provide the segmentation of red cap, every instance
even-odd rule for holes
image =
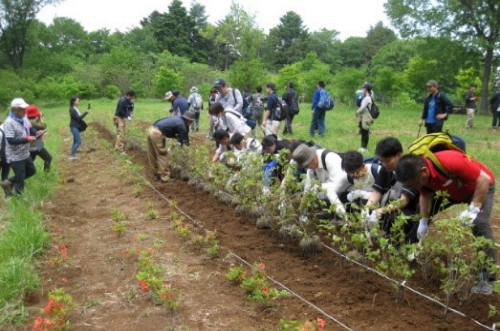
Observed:
[[[30,105],[30,106],[26,108],[26,114],[28,118],[33,118],[37,117],[41,115],[41,113],[38,108],[34,105]]]

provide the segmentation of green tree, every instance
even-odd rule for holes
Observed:
[[[333,71],[337,70],[341,63],[338,52],[338,48],[336,45],[340,43],[340,41],[338,38],[339,32],[335,30],[329,30],[324,28],[319,31],[313,32],[310,36],[310,50],[315,52],[318,56],[321,61],[329,65]]]
[[[463,0],[438,0],[434,1],[428,0],[390,0],[384,5],[393,25],[398,28],[403,37],[407,37],[416,35],[425,36],[439,34],[474,46],[482,50],[484,55],[481,100],[481,110],[486,114],[488,110],[488,90],[494,59],[494,53],[500,43],[500,2],[496,0],[479,0],[475,1]]]
[[[7,57],[14,70],[18,73],[22,71],[25,52],[30,43],[27,37],[29,28],[39,11],[45,6],[59,2],[59,0],[0,0],[0,48]]]
[[[367,63],[370,63],[374,55],[383,47],[391,43],[397,39],[395,32],[389,28],[385,27],[382,22],[378,22],[375,26],[370,27],[365,40],[364,53]]]
[[[336,93],[338,93],[337,98],[345,102],[351,103],[352,99],[354,99],[355,93],[363,84],[367,80],[365,68],[360,68],[346,67],[339,71],[334,77],[335,89]]]
[[[263,65],[260,59],[255,58],[249,61],[238,60],[230,68],[228,77],[230,81],[232,86],[237,87],[241,89],[246,89],[253,90],[254,87],[261,84],[266,81],[266,76]]]
[[[182,86],[182,79],[181,75],[166,67],[161,67],[158,72],[154,79],[153,85],[155,94],[158,96],[162,96],[168,91],[176,89],[177,90],[181,90]]]
[[[406,81],[404,73],[396,71],[390,68],[382,68],[378,73],[374,81],[374,86],[376,86],[377,92],[377,97],[381,99],[386,103],[390,103],[393,108],[396,99],[400,96],[400,94],[406,90]]]
[[[395,71],[403,72],[407,67],[410,59],[417,55],[416,45],[414,40],[396,40],[391,43],[381,48],[373,57],[371,62],[370,71],[371,77],[376,76],[379,70],[385,68],[389,68]]]
[[[207,27],[207,19],[206,10],[205,6],[199,3],[195,0],[193,0],[189,11],[189,15],[193,23],[190,33],[191,44],[193,52],[192,58],[193,62],[208,63],[208,55],[212,47],[212,45],[208,39],[203,36],[203,32]]]
[[[343,42],[336,45],[338,48],[339,59],[343,67],[350,67],[359,68],[367,63],[366,62],[364,55],[365,38],[359,37],[350,37]]]
[[[456,90],[457,98],[464,98],[466,92],[470,90],[470,85],[474,83],[478,86],[478,90],[482,89],[481,88],[481,79],[476,69],[474,68],[470,68],[466,69],[461,69],[457,75],[456,78],[458,85]]]
[[[289,11],[282,16],[278,25],[270,30],[269,37],[267,40],[270,44],[268,46],[268,51],[274,59],[274,64],[279,68],[284,66],[302,60],[309,50],[309,33],[303,22],[301,16],[295,12]]]
[[[439,71],[439,64],[437,60],[431,59],[425,59],[419,56],[416,56],[410,60],[408,67],[405,73],[406,75],[406,79],[408,82],[412,92],[412,96],[416,97],[421,96],[426,84],[430,79],[434,79],[441,82],[439,75],[435,74]]]

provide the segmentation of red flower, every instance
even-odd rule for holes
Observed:
[[[317,331],[324,331],[324,329],[326,325],[326,321],[320,318],[317,318],[317,323],[319,327],[319,330]]]
[[[62,255],[64,260],[68,259],[67,252],[67,248],[64,244],[59,247],[61,254]]]
[[[54,299],[50,298],[47,304],[44,308],[45,309],[43,309],[46,314],[51,314],[53,311],[53,307],[55,302]]]
[[[142,293],[146,293],[148,290],[148,282],[145,280],[140,280],[139,282],[141,289],[141,291]]]
[[[148,254],[152,254],[153,252],[153,248],[148,248],[147,251]]]
[[[264,287],[261,292],[263,293],[261,294],[267,295],[269,293],[269,289],[266,287]]]
[[[265,268],[265,264],[264,263],[260,263],[259,266],[259,270],[264,270]]]
[[[64,283],[68,283],[68,279],[65,277],[63,278],[62,279],[63,284]]]
[[[47,319],[40,317],[38,317],[35,321],[33,325],[34,330],[41,331],[47,331],[53,328],[50,327],[54,324],[53,323],[52,320],[47,318]]]

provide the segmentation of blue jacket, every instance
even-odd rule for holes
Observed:
[[[189,146],[189,142],[188,129],[185,124],[183,119],[179,116],[170,116],[161,119],[155,122],[153,126],[159,129],[165,137],[177,139],[183,145]]]
[[[438,120],[436,117],[435,125],[442,125],[444,121],[448,118],[448,113],[452,113],[453,107],[452,103],[442,91],[438,91],[436,95],[436,104],[435,117],[439,114],[446,114],[446,118],[443,120]],[[424,109],[421,118],[426,121],[428,115],[429,105],[432,95],[429,95],[425,101]]]
[[[119,99],[115,113],[115,116],[122,118],[126,118],[130,116],[134,109],[134,104],[133,102],[129,100],[124,96]]]
[[[319,89],[316,89],[313,95],[312,107],[311,109],[315,111],[318,110],[319,110],[318,105],[318,104],[320,100],[320,96],[321,88],[317,88]]]
[[[189,108],[189,105],[187,101],[184,97],[180,96],[176,98],[172,104],[172,109],[175,109],[173,110],[178,111],[178,115],[183,116]]]

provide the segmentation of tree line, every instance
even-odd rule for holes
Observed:
[[[465,1],[431,1],[387,0],[386,11],[401,37],[393,30],[379,22],[368,30],[365,37],[351,37],[340,41],[338,31],[325,29],[309,31],[298,12],[288,11],[282,14],[277,25],[266,34],[258,25],[255,16],[234,1],[223,19],[213,24],[208,22],[205,6],[194,0],[187,9],[180,0],[172,0],[166,12],[155,11],[140,21],[137,27],[125,32],[106,30],[86,31],[81,24],[71,18],[57,17],[48,25],[36,19],[36,15],[42,7],[59,0],[0,0],[0,74],[2,81],[0,88],[0,103],[5,104],[14,95],[21,95],[28,99],[60,100],[76,94],[83,98],[107,97],[112,98],[129,89],[135,89],[140,97],[159,97],[168,90],[177,89],[185,93],[195,84],[206,96],[216,77],[225,77],[232,86],[250,90],[269,81],[275,82],[280,90],[284,90],[287,83],[293,81],[304,100],[309,101],[318,80],[325,81],[328,90],[341,102],[351,103],[355,92],[366,81],[372,82],[378,99],[392,106],[412,106],[425,96],[425,84],[430,78],[439,81],[441,89],[448,93],[456,103],[462,103],[463,94],[472,82],[482,86],[482,99],[487,98],[498,76],[499,57],[494,51],[500,40],[500,7],[496,0],[478,0],[481,5],[468,15],[470,20],[463,20],[460,15],[469,2]]]

